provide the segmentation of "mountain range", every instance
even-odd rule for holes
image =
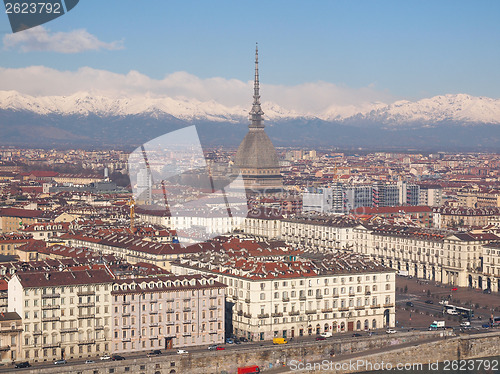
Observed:
[[[202,143],[213,145],[238,145],[247,130],[249,108],[243,106],[227,107],[213,100],[204,102],[198,100],[166,97],[161,98],[144,96],[115,98],[87,92],[81,92],[66,96],[31,96],[13,91],[0,91],[0,144],[24,146],[115,146],[132,147],[173,130],[193,124],[197,125]],[[369,103],[359,107],[331,106],[321,113],[308,113],[290,110],[268,102],[263,103],[268,134],[276,145],[342,147],[439,149],[446,150],[495,150],[500,142],[500,100],[463,94],[450,94],[414,101],[397,101],[391,104]]]

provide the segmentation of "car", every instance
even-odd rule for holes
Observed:
[[[248,342],[248,339],[244,337],[240,337],[239,340],[242,342]]]
[[[239,339],[235,339],[234,342],[236,344],[241,344],[241,341]]]
[[[111,358],[112,357],[107,354],[105,354],[99,358],[101,359],[99,360],[110,360]]]
[[[414,307],[414,306],[413,302],[409,301],[407,303],[406,301],[406,306],[413,307]]]
[[[225,350],[225,347],[219,346],[217,346],[216,349],[217,351],[224,350]]]
[[[92,364],[96,362],[93,360],[87,360],[86,359],[85,364]]]
[[[316,336],[316,341],[326,340],[326,337],[319,335],[320,336]]]
[[[426,300],[425,303],[428,304],[433,304],[433,301],[431,300]]]
[[[234,344],[234,343],[233,339],[229,338],[226,338],[226,343],[229,344]]]
[[[150,352],[146,355],[149,357],[160,355],[162,353],[161,350],[154,350]]]
[[[333,335],[333,333],[329,331],[325,332],[324,332],[320,334],[322,336],[326,338],[334,336]]]
[[[355,337],[359,337],[362,336],[362,335],[358,333],[355,333],[351,336]]]
[[[484,323],[483,325],[482,323],[482,328],[488,329],[489,327],[490,329],[490,324],[488,323]]]
[[[125,359],[125,357],[118,355],[114,355],[110,358],[114,361],[126,360]]]
[[[397,333],[397,331],[393,329],[387,329],[386,332],[388,334],[393,334]]]
[[[491,294],[491,289],[488,288],[482,291],[484,292],[482,293],[487,294]]]
[[[66,360],[62,359],[54,361],[55,366],[56,365],[60,365],[68,363],[67,362]]]
[[[177,352],[177,354],[188,354],[188,351],[182,349],[178,349]]]
[[[30,363],[26,361],[27,362],[21,362],[16,364],[15,367],[16,368],[26,368],[31,367]]]
[[[213,345],[208,346],[208,350],[217,350],[218,346],[217,344],[213,344]]]
[[[454,287],[450,290],[452,291],[456,291],[459,289],[456,287]]]

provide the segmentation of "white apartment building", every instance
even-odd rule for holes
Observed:
[[[252,258],[233,257],[223,254],[198,254],[183,258],[172,264],[172,270],[177,274],[205,274],[216,275],[219,281],[227,286],[226,301],[226,313],[227,330],[231,330],[238,336],[243,336],[253,340],[267,340],[277,337],[291,338],[295,336],[309,335],[329,331],[337,333],[395,326],[395,271],[383,266],[377,261],[365,260],[363,256],[352,254],[322,255],[315,259],[296,258],[281,261]]]
[[[359,225],[354,230],[355,243],[353,248],[355,252],[370,256],[381,261],[385,265],[397,270],[407,270],[409,274],[415,277],[433,280],[462,287],[472,287],[485,288],[476,273],[482,270],[481,262],[483,255],[483,246],[491,241],[500,239],[496,235],[485,233],[476,234],[472,233],[444,231],[402,226],[378,225]]]
[[[9,280],[8,289],[8,306],[9,312],[16,312],[22,317],[24,330],[22,334],[22,359],[33,361],[49,361],[62,358],[78,358],[94,356],[109,349],[111,334],[111,303],[112,277],[106,270],[92,270],[72,271],[68,270],[60,272],[54,271],[49,273],[43,272],[18,272]]]

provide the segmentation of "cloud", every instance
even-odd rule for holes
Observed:
[[[74,71],[62,71],[42,66],[33,66],[24,68],[0,68],[0,90],[11,90],[34,96],[66,96],[81,92],[117,98],[142,96],[157,97],[169,97],[177,99],[196,99],[203,102],[212,100],[228,107],[239,106],[246,108],[251,104],[253,89],[253,81],[244,82],[236,79],[227,79],[218,77],[203,79],[186,72],[176,72],[168,75],[161,79],[154,79],[136,71],[131,71],[126,74],[118,74],[113,72],[84,67]],[[286,109],[295,111],[299,113],[332,117],[338,114],[354,112],[372,107],[376,103],[390,103],[398,99],[384,91],[379,91],[373,86],[358,88],[345,87],[326,82],[311,82],[293,86],[261,84],[262,101],[274,103]]]
[[[5,35],[3,39],[4,49],[8,50],[18,48],[21,52],[44,51],[48,51],[60,53],[71,54],[92,50],[115,50],[123,48],[122,42],[115,41],[110,43],[102,42],[95,36],[91,34],[84,29],[79,29],[67,32],[52,32],[42,26],[39,26],[22,32]]]

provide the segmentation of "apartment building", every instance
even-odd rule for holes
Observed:
[[[407,270],[412,276],[441,282],[462,287],[483,287],[476,272],[480,271],[484,245],[500,238],[495,235],[487,233],[476,234],[472,233],[436,230],[402,226],[380,225],[359,225],[354,230],[355,243],[353,247],[353,251],[378,259],[385,265],[397,270]]]
[[[225,285],[217,281],[214,276],[196,275],[188,276],[164,276],[152,278],[126,279],[114,281],[112,293],[112,307],[113,311],[112,326],[112,352],[117,353],[135,351],[149,351],[153,349],[170,349],[176,347],[186,347],[207,344],[218,344],[224,342],[224,311]]]
[[[337,333],[395,326],[395,271],[383,266],[377,260],[366,260],[363,256],[350,253],[323,255],[309,258],[294,256],[284,256],[281,260],[240,256],[231,256],[222,253],[214,254],[203,254],[199,253],[180,259],[172,264],[172,270],[177,274],[206,274],[215,275],[219,281],[227,286],[226,303],[226,312],[227,330],[252,340],[267,340],[277,337],[289,338],[331,331]]]
[[[433,214],[435,218],[435,227],[440,228],[451,228],[467,226],[470,227],[480,227],[485,226],[495,220],[495,217],[500,216],[500,208],[495,207],[483,208],[458,207],[444,206],[442,207],[437,207],[433,208]]]
[[[477,278],[477,282],[478,288],[487,289],[493,292],[500,292],[500,242],[494,242],[483,245],[482,266],[474,276],[470,274],[470,282],[474,282],[474,278]]]
[[[16,312],[22,317],[24,329],[22,336],[22,359],[33,361],[49,361],[62,358],[78,358],[94,356],[110,350],[111,334],[111,295],[113,278],[107,270],[94,270],[72,271],[71,270],[46,272],[32,271],[17,271],[9,281],[8,292],[8,306],[9,312]]]
[[[38,210],[34,210],[11,208],[0,209],[0,233],[17,232],[23,229],[24,225],[30,225],[35,223],[41,220],[43,215],[43,211]]]
[[[21,336],[23,329],[22,320],[18,313],[12,312],[0,312],[0,364],[9,364],[21,357],[21,349],[22,347]]]

